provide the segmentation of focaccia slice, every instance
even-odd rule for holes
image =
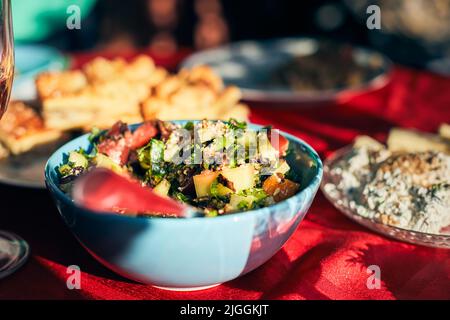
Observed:
[[[120,115],[132,115],[138,118],[141,114],[140,105],[140,101],[147,97],[150,91],[146,85],[142,84],[138,84],[132,85],[126,81],[122,80],[116,80],[109,82],[96,84],[87,87],[79,92],[58,97],[51,97],[42,101],[43,116],[47,127],[62,130],[67,130],[83,128],[89,126],[96,121],[105,119],[114,120],[120,119]]]
[[[9,154],[9,150],[1,143],[0,144],[0,160],[8,157],[10,153]]]
[[[441,137],[445,139],[450,140],[450,124],[442,124],[439,129],[439,133]]]
[[[28,151],[38,145],[45,144],[56,140],[62,137],[62,131],[45,128],[42,118],[38,115],[36,111],[22,102],[10,102],[8,109],[0,123],[0,141],[12,154],[16,155]]]
[[[53,97],[58,97],[77,92],[85,88],[88,84],[86,76],[82,72],[78,70],[73,71],[53,72],[45,72],[38,75],[35,82],[38,95],[41,100],[44,100]]]
[[[122,58],[118,58],[110,60],[100,57],[97,58],[86,64],[82,69],[90,84],[99,83],[103,83],[113,81],[116,79],[123,79],[129,82],[143,84],[151,87],[162,81],[168,74],[165,69],[155,66],[154,61],[149,57],[145,55],[140,55],[128,62]]]
[[[220,77],[208,66],[197,66],[189,70],[183,68],[178,74],[167,77],[153,88],[151,95],[142,104],[142,113],[145,120],[159,119],[163,120],[190,119],[228,120],[230,118],[235,118],[238,120],[248,120],[249,113],[249,109],[245,104],[239,103],[242,95],[240,89],[234,86],[225,87]]]
[[[443,138],[438,135],[425,132],[421,132],[413,129],[393,128],[390,132],[387,141],[388,149],[393,152],[414,152],[437,151],[448,153],[450,153],[450,142]]]

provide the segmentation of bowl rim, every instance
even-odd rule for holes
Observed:
[[[51,172],[55,168],[51,168],[50,163],[56,155],[62,153],[62,149],[65,149],[67,145],[72,143],[77,140],[81,141],[88,138],[89,133],[84,134],[68,141],[51,154],[46,163],[44,171],[45,181],[47,189],[58,196],[68,205],[75,207],[87,213],[117,218],[130,219],[142,219],[146,221],[196,221],[200,220],[213,221],[220,221],[224,219],[234,219],[253,216],[269,209],[275,210],[284,206],[288,202],[292,202],[301,198],[304,193],[308,192],[314,196],[320,186],[323,175],[323,164],[317,152],[307,143],[303,140],[289,133],[280,130],[280,134],[286,137],[290,141],[297,143],[306,148],[306,152],[315,159],[317,166],[317,172],[306,187],[293,196],[275,204],[265,207],[223,215],[219,215],[210,219],[203,217],[196,216],[183,219],[168,217],[145,217],[134,217],[126,215],[119,215],[109,212],[104,212],[98,213],[82,207],[76,204],[71,197],[62,191],[58,186],[52,177]],[[166,120],[175,123],[197,122],[202,120]],[[248,125],[255,128],[263,128],[263,125],[247,122]],[[128,127],[135,128],[142,124],[142,123],[128,124]]]

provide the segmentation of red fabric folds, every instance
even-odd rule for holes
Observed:
[[[82,249],[60,222],[55,209],[51,209],[40,219],[46,219],[47,236],[37,236],[38,230],[29,230],[23,227],[17,229],[33,246],[33,256],[24,268],[12,276],[0,281],[0,298],[39,299],[263,299],[450,299],[450,251],[411,245],[393,240],[374,233],[349,220],[333,207],[319,192],[308,214],[292,237],[276,255],[261,267],[247,275],[209,290],[194,292],[171,292],[128,281],[114,274],[99,264]],[[385,138],[390,126],[400,126],[413,127],[434,132],[442,121],[450,122],[450,79],[420,71],[396,67],[392,74],[391,83],[383,89],[356,97],[343,103],[338,102],[318,107],[303,108],[292,106],[286,109],[280,105],[260,106],[252,105],[251,121],[261,124],[269,124],[302,138],[318,151],[323,158],[336,149],[350,143],[357,134],[368,134],[380,139]],[[66,267],[71,264],[79,265],[82,271],[81,290],[68,290],[66,286]],[[366,269],[373,264],[379,266],[381,271],[381,288],[368,290],[367,282],[370,275]],[[7,227],[15,228],[12,221]],[[16,219],[17,225],[22,223],[21,219]]]

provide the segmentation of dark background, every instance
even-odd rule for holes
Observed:
[[[228,42],[249,39],[262,39],[291,36],[319,36],[374,48],[385,53],[397,62],[416,67],[423,67],[432,59],[450,56],[450,40],[445,38],[428,42],[427,35],[416,36],[396,30],[395,23],[402,21],[402,15],[415,15],[419,22],[427,13],[433,19],[446,19],[450,24],[450,0],[380,0],[376,1],[362,0],[319,0],[309,1],[285,0],[98,0],[93,11],[87,17],[83,17],[83,28],[78,31],[61,30],[48,42],[62,49],[74,51],[98,48],[111,51],[121,51],[133,48],[149,48],[163,55],[172,53],[181,47],[203,49],[217,46]],[[381,30],[370,30],[364,25],[368,15],[365,10],[369,4],[378,4],[381,8],[382,24],[390,18],[390,26],[383,25]],[[406,11],[403,6],[415,2],[420,5],[415,11]],[[351,9],[361,7],[358,15]],[[428,6],[429,10],[423,10],[420,6]],[[434,34],[439,34],[441,30],[436,30]]]

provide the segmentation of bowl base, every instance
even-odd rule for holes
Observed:
[[[187,291],[197,291],[210,289],[216,287],[220,285],[222,283],[218,283],[216,284],[204,286],[194,287],[169,287],[157,286],[153,285],[153,287],[164,290],[173,291],[178,291],[182,292]]]

